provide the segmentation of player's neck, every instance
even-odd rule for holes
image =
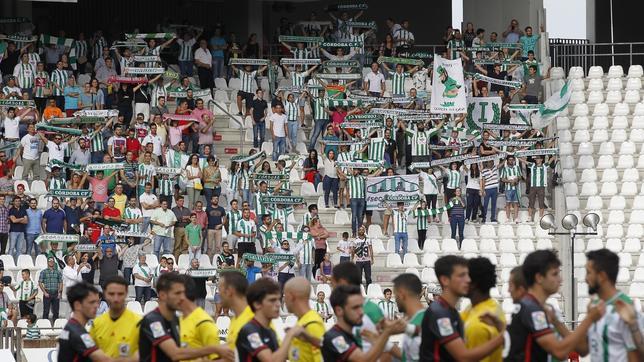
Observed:
[[[165,319],[169,321],[173,320],[174,316],[175,316],[175,312],[169,309],[165,303],[166,302],[162,302],[158,304],[158,307],[161,314],[164,318]]]
[[[294,314],[299,318],[300,318],[309,311],[311,310],[311,309],[308,303],[308,300],[306,300],[302,303],[301,301],[297,301],[292,307],[293,307],[291,311]]]
[[[533,297],[537,299],[541,305],[545,304],[546,301],[549,296],[549,294],[538,285],[536,284],[534,285],[528,289],[528,293],[532,295]]]
[[[183,308],[181,310],[182,315],[185,317],[186,317],[192,313],[193,311],[197,309],[197,305],[193,302],[189,302],[187,299],[183,304]]]
[[[455,308],[457,303],[460,298],[460,297],[448,290],[444,290],[440,297],[444,300],[453,308]]]
[[[607,285],[600,288],[598,292],[598,296],[601,300],[606,301],[610,299],[615,296],[618,292],[618,291],[613,284],[607,283]]]
[[[257,322],[265,328],[268,328],[270,323],[270,318],[266,317],[262,312],[256,312],[254,318]]]
[[[120,310],[111,308],[109,310],[109,314],[112,320],[115,320],[119,318],[124,313],[125,309],[126,308],[121,308]]]
[[[78,312],[73,312],[73,314],[72,318],[76,320],[81,326],[85,326],[87,324],[88,320],[88,319],[84,317],[82,313]]]
[[[408,304],[410,305],[405,306],[405,314],[407,318],[410,318],[414,316],[419,310],[423,310],[424,309],[423,305],[420,301],[419,299],[413,301]]]
[[[477,291],[473,291],[470,296],[470,301],[471,299],[472,306],[474,306],[489,299],[491,299],[490,298],[489,294],[487,294],[481,293]]]
[[[235,301],[231,307],[231,308],[235,314],[235,316],[237,316],[241,315],[248,305],[246,301],[245,300],[241,298],[236,298],[239,299]]]
[[[352,333],[352,325],[351,325],[344,320],[344,318],[339,318],[337,319],[337,323],[336,325],[342,330],[347,333]]]

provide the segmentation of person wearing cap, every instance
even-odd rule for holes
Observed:
[[[48,319],[50,310],[51,308],[53,320],[58,319],[59,313],[60,299],[62,295],[63,286],[62,275],[57,266],[55,256],[49,256],[47,259],[47,268],[40,272],[39,281],[39,286],[43,293],[43,319]]]

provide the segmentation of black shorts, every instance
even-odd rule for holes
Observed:
[[[250,106],[251,102],[253,101],[254,95],[251,93],[240,91],[238,91],[237,95],[243,99],[241,100],[245,100],[247,106]]]
[[[256,254],[256,250],[255,243],[245,242],[239,242],[238,240],[237,245],[238,253],[238,257],[240,258],[246,253]]]

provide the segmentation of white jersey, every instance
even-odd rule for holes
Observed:
[[[632,304],[632,300],[622,292],[618,292],[617,294],[605,302],[606,307],[606,311],[602,318],[593,324],[588,332],[588,345],[592,362],[626,362],[628,359],[628,352],[637,349],[628,326],[620,317],[616,311],[614,306],[614,302],[619,299],[627,303]],[[644,321],[639,313],[640,330]]]

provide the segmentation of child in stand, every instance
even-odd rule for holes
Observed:
[[[189,260],[191,261],[194,259],[199,259],[201,255],[202,237],[202,227],[197,222],[197,217],[196,213],[191,213],[190,218],[191,223],[187,225],[185,229],[184,240],[189,247],[188,248]]]
[[[37,318],[35,314],[28,314],[26,317],[28,323],[27,326],[27,331],[25,337],[26,339],[31,340],[37,340],[41,338],[40,330],[39,329],[36,324]]]
[[[342,238],[339,242],[336,250],[340,252],[340,263],[345,262],[349,262],[350,260],[352,249],[352,243],[349,239],[349,233],[347,232],[343,232],[342,234]]]
[[[331,282],[331,277],[333,269],[333,264],[330,260],[330,255],[329,253],[325,253],[323,261],[321,262],[319,267],[320,275],[320,281],[323,283],[327,283],[327,284]]]
[[[386,288],[383,293],[384,295],[384,300],[378,301],[378,305],[382,311],[386,319],[393,320],[397,318],[397,314],[398,310],[397,307],[396,302],[392,301],[392,289]]]
[[[317,299],[315,303],[315,307],[316,311],[326,323],[332,316],[330,308],[325,299],[325,292],[321,291],[317,293]]]

